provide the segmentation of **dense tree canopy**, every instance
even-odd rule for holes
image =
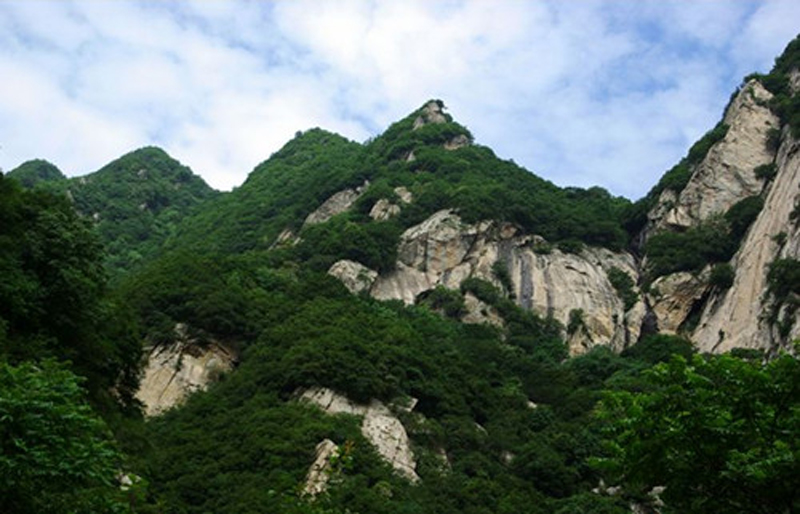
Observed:
[[[796,512],[800,505],[800,498],[796,486],[800,452],[800,362],[787,354],[769,363],[723,355],[713,357],[675,358],[645,373],[646,392],[634,393],[621,391],[610,394],[603,401],[601,413],[608,424],[606,429],[611,436],[612,456],[603,461],[614,483],[622,483],[630,494],[641,497],[657,486],[665,487],[661,497],[666,503],[665,513],[754,513],[775,514]]]

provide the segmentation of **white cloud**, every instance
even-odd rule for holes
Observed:
[[[633,198],[644,194],[704,131],[712,127],[741,75],[754,70],[765,71],[794,33],[800,9],[793,0],[711,2],[519,1],[450,0],[445,2],[344,0],[275,2],[211,1],[156,3],[90,1],[54,2],[11,0],[0,3],[0,165],[8,170],[28,158],[47,157],[69,174],[83,174],[138,146],[158,144],[198,172],[213,186],[228,189],[243,182],[248,172],[300,130],[319,126],[361,141],[435,96],[444,100],[457,120],[470,127],[480,143],[562,185],[600,185]]]

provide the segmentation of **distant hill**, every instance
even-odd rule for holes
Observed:
[[[15,178],[27,187],[40,188],[69,196],[78,213],[93,220],[107,253],[107,265],[115,274],[130,269],[160,251],[162,245],[175,234],[178,223],[201,203],[219,194],[188,168],[159,148],[145,147],[126,154],[95,172],[82,176],[67,179],[54,165],[40,160],[26,162],[8,173],[8,177]]]

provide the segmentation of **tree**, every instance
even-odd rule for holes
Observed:
[[[119,493],[115,483],[120,457],[111,442],[109,431],[85,401],[79,378],[63,366],[51,360],[36,364],[28,362],[16,367],[6,363],[0,363],[0,512],[68,513],[77,512],[119,512],[123,507],[115,500]]]
[[[767,364],[723,356],[694,356],[690,361],[677,355],[668,363],[659,364],[645,374],[644,380],[650,387],[644,393],[615,392],[608,394],[601,404],[599,415],[606,423],[607,441],[611,456],[598,460],[598,466],[608,474],[609,483],[622,484],[628,493],[641,498],[655,486],[666,486],[662,497],[668,508],[663,512],[700,513],[794,513],[800,506],[800,493],[795,485],[800,467],[800,362],[791,356],[785,355]]]

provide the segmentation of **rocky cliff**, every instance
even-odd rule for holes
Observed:
[[[771,350],[786,346],[800,334],[800,326],[794,322],[793,313],[787,311],[770,316],[771,302],[767,277],[771,264],[779,259],[797,260],[800,255],[796,205],[800,196],[800,158],[797,153],[800,146],[788,126],[781,127],[779,117],[768,107],[772,95],[755,79],[744,85],[728,107],[723,121],[728,127],[725,137],[710,148],[707,155],[695,169],[686,187],[679,194],[666,189],[648,215],[649,221],[643,240],[663,230],[684,230],[715,216],[722,216],[735,204],[749,197],[761,196],[764,205],[729,263],[735,275],[729,288],[712,287],[709,281],[711,265],[702,272],[673,274],[656,279],[647,298],[660,331],[673,333],[681,330],[694,341],[700,351],[723,352],[737,347]],[[758,168],[772,167],[772,174],[759,175]],[[691,315],[700,316],[694,322],[689,319]],[[780,133],[779,141],[769,141]],[[777,327],[778,319],[782,320],[782,329]]]
[[[580,354],[595,345],[607,345],[618,351],[638,341],[645,319],[659,332],[691,336],[701,351],[725,351],[735,347],[770,349],[790,342],[799,332],[789,311],[772,315],[784,321],[778,334],[775,320],[769,319],[768,272],[775,259],[798,259],[798,146],[789,129],[784,127],[777,151],[773,140],[782,123],[769,104],[773,96],[757,79],[749,80],[731,100],[720,126],[724,134],[709,146],[702,157],[689,165],[690,177],[681,190],[663,189],[649,213],[640,242],[664,231],[684,231],[712,219],[719,219],[740,201],[760,196],[765,204],[730,263],[735,275],[731,288],[711,287],[711,263],[702,270],[646,278],[647,254],[640,263],[635,254],[588,246],[572,254],[562,251],[536,235],[524,234],[515,225],[488,220],[472,224],[464,223],[455,210],[444,209],[402,233],[395,270],[381,275],[353,261],[339,261],[329,272],[343,281],[352,292],[367,292],[377,299],[396,299],[412,305],[422,294],[439,286],[456,290],[464,280],[472,277],[489,281],[513,298],[519,306],[559,321],[564,327],[571,354]],[[632,288],[639,301],[625,303],[608,274],[620,271],[628,275],[633,283],[652,282],[646,296]],[[465,322],[503,323],[474,297],[467,297]],[[436,107],[429,105],[414,126],[438,121]],[[508,272],[508,283],[501,283],[495,270],[499,264]],[[393,206],[390,214],[375,219],[396,215],[402,206]],[[774,168],[774,177],[763,174],[764,167]]]
[[[731,263],[735,272],[734,284],[725,291],[713,294],[703,308],[701,319],[692,337],[701,351],[723,352],[737,347],[769,349],[788,348],[790,342],[800,336],[800,324],[796,323],[791,313],[783,313],[782,318],[770,321],[771,298],[768,293],[768,274],[771,264],[779,259],[800,260],[800,226],[797,215],[800,198],[800,141],[792,138],[788,128],[783,131],[782,140],[776,160],[777,174],[767,190],[764,207],[751,228]],[[784,329],[779,329],[776,322],[784,318]]]
[[[157,415],[181,403],[192,393],[204,389],[212,382],[218,379],[222,373],[232,370],[236,361],[236,355],[229,347],[217,341],[209,341],[201,342],[189,335],[189,329],[180,323],[175,330],[175,339],[169,344],[152,347],[147,352],[147,361],[144,367],[142,380],[136,396],[143,404],[147,416]]]
[[[489,221],[467,225],[453,210],[442,210],[402,234],[398,252],[398,260],[394,271],[379,276],[354,263],[339,262],[330,270],[354,291],[368,290],[373,297],[384,300],[396,299],[412,305],[420,294],[440,286],[457,290],[465,279],[473,277],[489,281],[501,289],[506,286],[495,276],[498,262],[508,272],[512,289],[509,293],[521,307],[531,310],[544,317],[552,317],[567,326],[572,316],[580,315],[583,330],[568,334],[571,354],[580,354],[595,345],[602,344],[621,349],[637,340],[645,310],[641,300],[628,309],[607,275],[614,269],[620,270],[635,280],[638,274],[634,257],[628,253],[588,247],[576,253],[567,253],[551,247],[542,238],[521,234],[512,224]],[[499,320],[474,298],[470,298],[467,321],[485,321],[498,324]]]
[[[722,122],[728,128],[724,137],[710,148],[704,159],[695,167],[690,181],[680,193],[668,188],[663,191],[656,206],[649,213],[648,235],[667,229],[681,229],[693,226],[715,214],[722,214],[737,202],[747,197],[760,194],[764,185],[763,181],[757,177],[755,171],[758,166],[772,162],[775,153],[768,148],[767,141],[770,130],[779,127],[779,119],[766,104],[773,96],[757,80],[750,80],[739,92],[728,107]]]
[[[416,462],[407,433],[403,425],[387,406],[377,400],[373,400],[368,404],[359,404],[336,392],[326,388],[315,387],[297,393],[300,401],[316,405],[328,414],[347,414],[362,416],[361,430],[366,439],[372,444],[379,455],[401,475],[411,481],[419,480],[416,470]],[[323,443],[317,449],[317,459],[310,471],[306,487],[309,493],[314,494],[324,487],[316,477],[319,473],[314,473],[315,467],[320,468],[324,466],[319,457],[323,449],[330,455],[333,445]]]

